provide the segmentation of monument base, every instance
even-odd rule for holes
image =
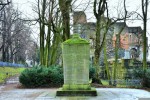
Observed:
[[[62,88],[64,90],[91,90],[91,88],[90,84],[64,84]]]
[[[90,90],[64,90],[61,88],[56,92],[56,96],[97,96],[97,92],[95,88],[91,88]]]

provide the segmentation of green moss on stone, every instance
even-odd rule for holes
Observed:
[[[81,38],[80,37],[78,34],[74,34],[72,38],[67,40],[64,42],[62,43],[65,44],[88,44],[90,43],[86,40]]]
[[[91,88],[92,87],[88,84],[70,84],[68,85],[63,85],[63,90],[90,90]]]

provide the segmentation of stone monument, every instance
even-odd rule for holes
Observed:
[[[64,83],[63,87],[58,90],[56,94],[58,96],[67,96],[69,95],[74,96],[78,95],[77,96],[81,95],[88,96],[96,96],[97,94],[95,89],[93,88],[91,88],[89,81],[89,64],[90,50],[90,46],[88,41],[84,39],[81,39],[78,34],[74,34],[72,38],[62,43],[62,47],[63,65],[64,79]]]

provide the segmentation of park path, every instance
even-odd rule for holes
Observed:
[[[7,79],[6,80],[5,84],[19,84],[19,75],[14,75],[16,76],[13,76]]]
[[[43,89],[25,89],[20,87],[19,79],[19,75],[18,75],[11,77],[6,80],[4,84],[0,86],[0,100],[42,100],[49,99],[53,100],[54,97],[55,99],[55,95],[56,89],[45,89],[47,88]],[[46,93],[49,92],[51,93],[51,96],[49,97],[43,97],[44,94],[44,96],[48,94]]]
[[[0,86],[0,100],[150,100],[150,92],[143,90],[136,89],[132,89],[114,88],[96,88],[98,95],[99,96],[93,97],[84,96],[76,97],[56,97],[56,92],[58,88],[46,88],[34,89],[30,89],[18,88],[19,83],[18,78],[18,76],[14,77],[13,77],[7,80],[6,84]],[[144,98],[145,99],[140,99],[140,98]]]

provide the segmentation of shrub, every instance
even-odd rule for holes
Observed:
[[[94,66],[90,66],[89,69],[89,79],[92,80],[92,83],[98,83],[96,82],[100,83],[98,82],[100,81],[95,78],[96,70]]]
[[[145,87],[149,87],[150,89],[150,69],[147,69],[145,74],[144,85]]]
[[[96,71],[95,72],[95,67],[90,66],[89,69],[89,79],[93,79],[95,75]]]
[[[24,70],[19,77],[19,79],[20,83],[24,85],[26,87],[32,88],[37,87],[57,87],[62,85],[64,80],[63,77],[63,68],[59,66],[51,66],[47,68],[48,67],[40,66],[35,66],[35,67],[27,69]],[[89,78],[93,80],[94,83],[95,78],[94,80],[95,72],[95,68],[93,67],[89,67]]]
[[[58,66],[51,66],[47,68],[42,66],[38,66],[28,69],[24,70],[21,74],[19,78],[20,84],[21,82],[24,86],[29,87],[43,87],[54,86],[52,87],[61,86],[63,83],[63,74],[62,67]]]
[[[140,69],[134,69],[134,78],[142,79],[142,83],[143,87],[150,87],[150,68],[144,71],[145,70],[138,68]]]

